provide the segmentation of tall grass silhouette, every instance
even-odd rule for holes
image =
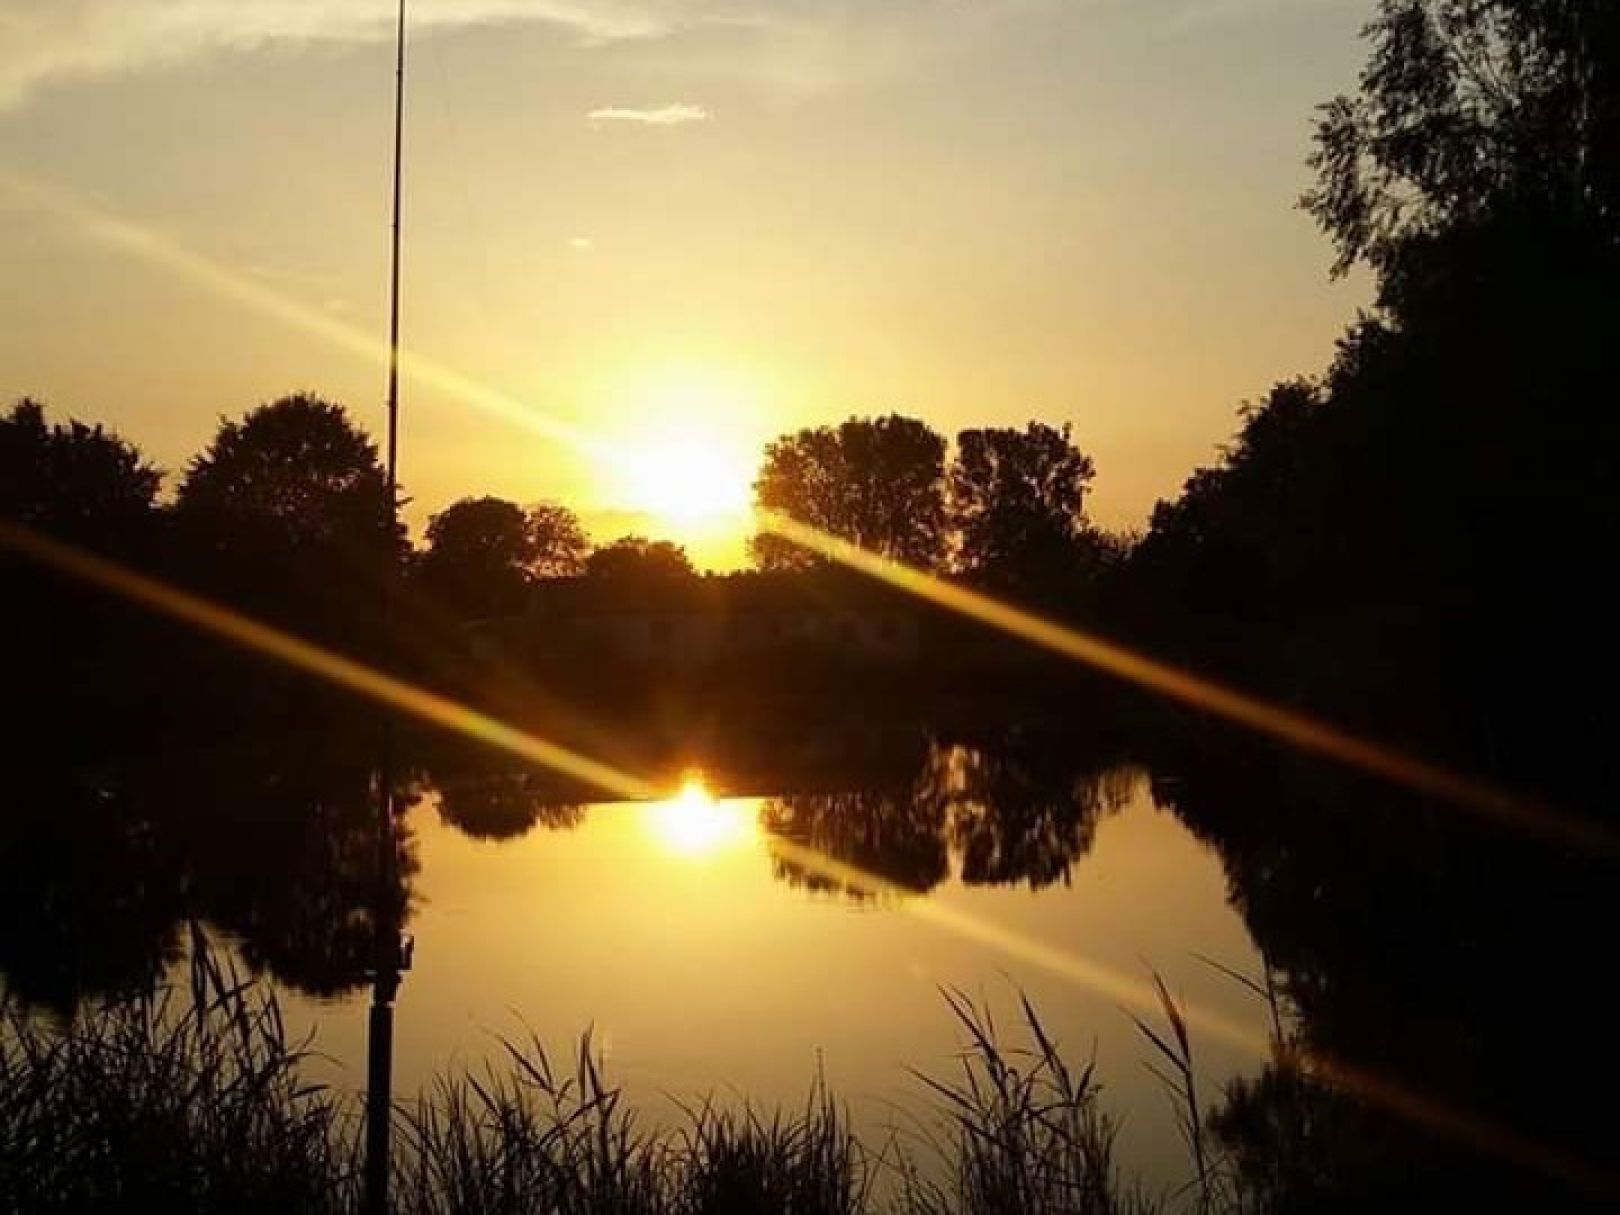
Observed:
[[[503,1040],[501,1052],[481,1069],[442,1075],[395,1109],[392,1210],[426,1215],[725,1215],[775,1212],[808,1215],[1124,1215],[1161,1209],[1242,1209],[1231,1173],[1206,1157],[1185,1023],[1165,991],[1165,1029],[1137,1022],[1162,1055],[1160,1070],[1182,1103],[1194,1179],[1182,1193],[1155,1200],[1120,1175],[1113,1155],[1118,1126],[1101,1106],[1094,1064],[1070,1065],[1026,998],[1011,1033],[998,1027],[988,1006],[950,989],[941,994],[963,1037],[958,1071],[942,1076],[913,1072],[930,1102],[877,1147],[862,1140],[818,1073],[802,1107],[768,1112],[709,1099],[678,1104],[674,1122],[646,1126],[607,1074],[588,1031],[567,1057],[553,1057],[537,1039]],[[195,927],[184,979],[148,994],[110,1000],[61,1022],[43,1018],[11,1002],[0,1009],[0,1210],[357,1211],[362,1120],[353,1098],[305,1079],[313,1045],[289,1037],[274,990],[235,971]]]

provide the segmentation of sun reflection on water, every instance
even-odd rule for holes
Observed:
[[[700,773],[686,776],[679,793],[668,799],[645,806],[646,821],[654,838],[670,853],[688,859],[707,858],[745,843],[757,833],[757,814],[751,801],[720,801],[708,788]]]

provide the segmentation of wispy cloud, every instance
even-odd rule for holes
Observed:
[[[588,45],[654,40],[697,30],[707,30],[713,42],[694,62],[784,87],[809,91],[927,59],[940,45],[970,51],[985,23],[1032,10],[1053,12],[1073,3],[1095,4],[1106,0],[862,0],[409,0],[411,28],[417,34],[480,26],[527,24],[551,26]],[[269,46],[387,40],[393,32],[397,0],[0,0],[0,111],[15,107],[44,86],[147,70],[222,51],[249,51]],[[701,120],[696,106],[640,111],[612,107],[612,120],[667,124]],[[1206,4],[1276,2],[1281,0],[1203,0]],[[693,44],[681,41],[680,54],[692,55]]]
[[[675,103],[653,108],[601,107],[590,111],[586,116],[591,123],[617,122],[656,126],[672,126],[705,121],[711,116],[704,107],[682,103]]]
[[[0,0],[0,108],[16,105],[42,85],[58,80],[92,78],[176,62],[215,50],[244,50],[279,42],[358,41],[388,38],[393,28],[395,0]],[[411,0],[412,28],[418,31],[518,22],[550,24],[594,42],[662,36],[704,16],[708,0]]]

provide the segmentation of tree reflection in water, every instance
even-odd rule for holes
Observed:
[[[519,838],[536,828],[565,829],[577,827],[584,821],[586,810],[584,803],[551,800],[543,780],[534,772],[495,771],[463,775],[447,775],[435,781],[440,819],[475,840],[501,841]]]
[[[1099,820],[1123,807],[1140,775],[1133,768],[1113,765],[1078,771],[1058,753],[1036,748],[1019,753],[979,749],[952,748],[945,766],[952,781],[948,820],[952,846],[960,856],[962,881],[971,885],[1027,884],[1032,890],[1070,881],[1074,866],[1090,852]]]
[[[180,955],[180,926],[193,918],[225,932],[248,967],[306,994],[333,997],[356,991],[368,980],[377,915],[403,927],[409,918],[418,863],[406,818],[395,825],[400,858],[393,883],[378,898],[375,849],[374,722],[341,714],[296,732],[266,728],[250,745],[200,746],[151,763],[129,758],[98,763],[46,753],[12,772],[11,811],[0,818],[0,972],[10,993],[31,1004],[69,1013],[82,997],[149,988]],[[763,804],[760,827],[908,891],[928,892],[956,874],[967,884],[1026,884],[1035,889],[1066,880],[1091,845],[1098,818],[1121,804],[1132,776],[1103,751],[1085,757],[1045,736],[1008,730],[979,738],[902,744],[883,734],[885,766],[847,737],[786,762],[774,754],[751,756],[752,770],[778,785],[846,784],[840,791],[786,792]],[[395,804],[406,806],[434,793],[441,820],[476,839],[509,841],[537,828],[568,829],[584,822],[586,794],[494,752],[441,739],[404,736]],[[865,892],[777,853],[771,858],[776,876],[802,889],[864,898]]]
[[[761,824],[769,835],[778,836],[830,860],[851,866],[906,890],[919,893],[928,891],[948,877],[949,861],[945,836],[944,806],[940,801],[916,797],[910,787],[896,790],[786,795],[768,800],[761,810]],[[809,864],[776,853],[771,861],[777,878],[809,891],[868,897],[870,890]]]
[[[121,993],[149,989],[179,955],[178,922],[183,913],[184,865],[172,836],[157,830],[139,793],[101,770],[22,764],[11,768],[5,813],[0,815],[0,974],[7,990],[24,1003],[66,1015],[84,993]]]
[[[792,794],[770,799],[761,812],[762,825],[770,833],[911,892],[925,893],[955,874],[968,885],[1026,885],[1033,890],[1070,880],[1074,867],[1091,848],[1099,818],[1123,806],[1138,775],[1111,756],[1082,758],[1047,737],[1012,732],[977,742],[937,742],[928,748],[916,773],[904,784],[880,791]],[[869,889],[780,853],[772,859],[778,877],[807,890],[869,898]]]
[[[1548,1209],[1582,1193],[1539,1165],[1517,1161],[1473,1125],[1494,1128],[1589,1168],[1612,1157],[1610,1100],[1615,1058],[1581,1031],[1568,986],[1591,972],[1597,926],[1613,923],[1614,861],[1527,843],[1520,835],[1463,822],[1416,797],[1225,738],[1155,760],[1154,798],[1218,851],[1227,872],[1232,900],[1279,982],[1290,1015],[1289,1046],[1323,1054],[1465,1116],[1462,1129],[1438,1135],[1418,1121],[1304,1080],[1280,1058],[1254,1079],[1234,1081],[1210,1116],[1211,1128],[1264,1210]]]
[[[186,772],[190,840],[196,861],[191,876],[196,914],[235,937],[246,964],[308,994],[337,997],[365,984],[375,955],[377,916],[394,925],[403,924],[410,902],[409,885],[419,867],[405,820],[396,822],[399,857],[394,881],[379,901],[377,878],[377,800],[365,750],[335,753],[325,746],[248,756]],[[419,788],[407,780],[396,789],[396,805],[410,805]]]
[[[395,825],[400,858],[391,887],[378,892],[375,775],[366,759],[375,749],[338,732],[311,739],[262,737],[252,747],[192,750],[165,763],[110,762],[95,766],[46,757],[13,769],[9,812],[0,818],[0,972],[10,993],[28,1003],[68,1014],[81,999],[150,988],[180,953],[180,926],[188,920],[207,921],[233,939],[246,966],[310,995],[335,996],[357,990],[369,979],[378,911],[395,924],[405,920],[417,863],[404,821]],[[400,805],[415,797],[417,786],[405,780],[396,791]]]

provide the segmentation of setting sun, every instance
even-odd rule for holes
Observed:
[[[625,418],[634,419],[633,428],[615,435],[613,447],[620,454],[611,490],[622,506],[648,516],[679,539],[745,530],[761,443],[761,390],[737,373],[709,366],[651,365],[609,393],[613,407]]]
[[[681,857],[700,858],[715,854],[747,839],[754,829],[755,820],[750,803],[717,800],[707,788],[700,776],[687,777],[676,797],[647,806],[648,823],[656,839],[669,851]]]
[[[626,491],[632,506],[657,517],[662,522],[684,527],[739,519],[749,508],[753,470],[743,454],[730,450],[713,438],[699,436],[675,439],[633,454],[626,462]]]

